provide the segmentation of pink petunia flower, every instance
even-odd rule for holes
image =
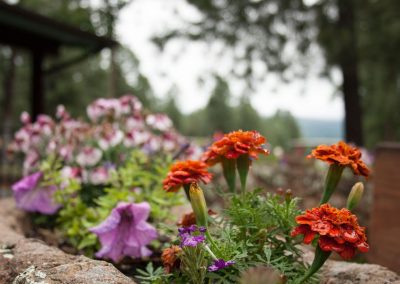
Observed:
[[[16,202],[18,207],[26,211],[31,212],[38,212],[44,214],[51,215],[57,212],[61,205],[55,203],[53,199],[53,194],[58,189],[54,186],[40,187],[40,182],[43,176],[42,172],[37,172],[33,174],[25,177],[13,185],[12,188]]]
[[[134,203],[120,202],[111,212],[111,214],[99,225],[90,229],[89,230],[98,236],[102,247],[96,254],[97,257],[102,258],[108,258],[116,262],[120,261],[123,257],[128,256],[135,258],[145,257],[151,255],[151,251],[145,246],[157,238],[157,232],[155,228],[146,221],[148,219],[150,211],[150,206],[148,202]]]

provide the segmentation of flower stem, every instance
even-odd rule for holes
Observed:
[[[241,184],[241,188],[242,194],[244,194],[246,190],[246,186],[247,176],[249,171],[251,160],[250,162],[250,158],[248,154],[243,154],[245,155],[241,155],[237,160],[237,169],[238,171]]]
[[[234,159],[230,159],[222,158],[222,162],[223,172],[224,177],[228,185],[228,187],[231,193],[234,193],[236,185],[236,160]]]
[[[221,253],[217,245],[214,241],[211,235],[208,230],[205,233],[205,234],[207,238],[207,239],[211,245],[212,249],[215,251],[217,251],[217,254],[221,256]],[[215,256],[213,253],[212,256]],[[217,259],[216,256],[215,259]]]
[[[206,250],[211,256],[214,260],[218,260],[218,259],[208,246],[205,244],[204,243],[204,247]]]
[[[313,262],[311,266],[304,277],[297,281],[296,284],[302,284],[318,271],[329,257],[331,253],[331,251],[324,251],[318,246],[317,245]]]
[[[344,168],[345,167],[336,164],[332,164],[329,168],[326,178],[325,183],[323,194],[320,203],[320,205],[328,202],[330,198],[337,186],[341,178]]]
[[[190,184],[185,184],[183,185],[184,191],[189,202],[191,202],[189,191],[190,191]]]

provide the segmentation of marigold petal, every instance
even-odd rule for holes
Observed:
[[[358,243],[357,246],[358,250],[362,252],[364,252],[364,253],[369,251],[369,245],[365,242],[360,242],[362,243]]]
[[[357,242],[359,239],[359,238],[355,230],[353,229],[349,229],[351,230],[344,230],[342,234],[345,241],[353,243]]]
[[[265,144],[266,140],[261,134],[256,131],[245,131],[239,130],[226,134],[219,140],[213,143],[203,155],[202,160],[210,166],[214,165],[222,160],[222,158],[231,159],[237,159],[240,155],[248,154],[250,158],[257,159],[259,154],[267,155],[270,153],[262,147]]]
[[[296,217],[296,221],[299,225],[293,230],[291,235],[295,236],[299,234],[304,234],[304,243],[310,243],[315,236],[315,235],[319,235],[318,243],[321,249],[325,251],[334,251],[340,254],[342,258],[347,259],[352,257],[357,249],[361,252],[367,252],[369,248],[364,227],[359,226],[356,216],[351,213],[348,209],[338,209],[327,204],[323,204],[319,207],[308,210],[303,214]]]
[[[345,244],[343,251],[339,252],[339,254],[343,259],[348,260],[352,258],[354,256],[355,252],[355,248],[351,246],[346,246]]]
[[[307,231],[304,236],[303,243],[308,244],[310,244],[313,240],[316,234],[316,233],[310,230],[311,231]]]
[[[329,145],[320,145],[313,149],[310,155],[307,156],[307,158],[313,158],[321,160],[326,162],[329,164],[336,164],[346,167],[344,166],[350,167],[355,175],[360,175],[368,177],[370,173],[370,171],[363,161],[361,159],[361,151],[357,148],[349,145],[342,141],[341,141],[336,144],[328,146]]]
[[[332,224],[326,221],[316,221],[318,222],[313,222],[312,226],[311,224],[311,229],[316,232],[317,232],[321,235],[327,235],[330,231],[332,228]]]
[[[170,171],[166,177],[163,182],[163,189],[169,192],[175,192],[180,189],[183,185],[187,184],[191,184],[193,182],[201,182],[206,183],[211,182],[212,174],[207,171],[207,164],[201,161],[186,160],[188,161],[179,161],[171,166]]]

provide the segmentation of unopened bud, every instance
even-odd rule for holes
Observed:
[[[292,193],[291,189],[287,189],[285,193],[285,200],[288,204],[291,200],[292,198]]]
[[[208,211],[203,191],[197,184],[198,183],[193,183],[190,185],[189,196],[190,194],[190,199],[193,211],[195,215],[197,224],[199,226],[203,226],[207,228],[208,215]]]
[[[362,197],[364,189],[364,186],[362,182],[357,182],[352,188],[347,200],[347,209],[351,210],[356,207],[359,203]]]
[[[24,124],[29,124],[31,122],[31,118],[29,114],[29,113],[24,111],[21,115],[20,118],[21,122]]]

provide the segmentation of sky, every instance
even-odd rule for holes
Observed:
[[[224,49],[223,45],[217,42],[211,45],[201,42],[191,43],[181,40],[173,40],[169,42],[164,50],[160,51],[151,41],[152,36],[162,33],[169,29],[185,27],[185,20],[200,19],[201,15],[192,7],[183,0],[135,0],[122,10],[116,28],[118,40],[133,51],[140,60],[140,69],[143,74],[148,77],[157,97],[165,98],[173,86],[179,91],[176,99],[178,106],[183,113],[189,113],[201,108],[207,104],[214,82],[210,74],[217,73],[225,77],[229,77],[229,71],[234,63],[231,54]],[[253,107],[261,114],[267,116],[274,114],[279,109],[288,110],[298,118],[304,118],[328,120],[342,120],[344,115],[343,101],[340,96],[334,95],[337,84],[341,81],[339,72],[332,72],[335,84],[326,79],[318,77],[318,73],[323,63],[322,56],[317,51],[307,80],[283,83],[273,74],[266,75],[255,91],[250,96]],[[233,95],[232,104],[236,103],[243,90],[243,83],[230,79],[231,91]],[[258,71],[263,74],[262,63]],[[203,83],[199,84],[199,77]]]

